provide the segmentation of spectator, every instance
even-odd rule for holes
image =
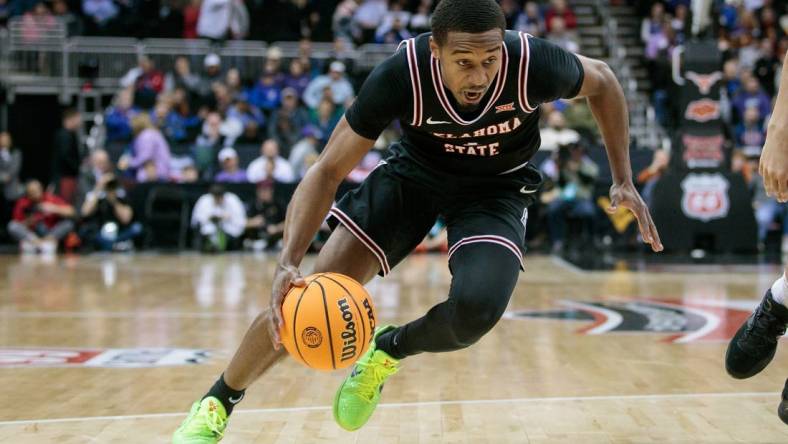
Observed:
[[[411,17],[411,13],[403,9],[402,0],[391,0],[389,3],[389,7],[383,16],[382,20],[376,31],[376,37],[386,34],[395,27],[395,23],[399,23],[398,27],[402,30],[407,28],[410,22]]]
[[[197,33],[201,38],[205,38],[217,41],[222,41],[228,38],[241,39],[248,33],[249,27],[249,15],[245,5],[241,0],[203,0],[197,24]]]
[[[660,2],[653,3],[649,17],[642,19],[640,36],[643,43],[646,44],[650,41],[653,35],[662,33],[663,25],[665,18],[664,5]]]
[[[516,0],[502,0],[499,2],[504,15],[506,22],[506,29],[513,29],[521,8],[520,2]]]
[[[237,248],[239,239],[246,227],[246,213],[242,202],[234,193],[226,192],[222,184],[213,184],[210,188],[209,193],[200,197],[196,203],[192,215],[192,226],[196,228],[199,234],[198,238],[198,246],[202,251],[213,252],[220,252]]]
[[[755,63],[753,70],[754,76],[758,79],[764,90],[771,98],[776,94],[777,74],[781,69],[781,60],[774,54],[772,42],[765,38],[760,45],[760,57]]]
[[[744,34],[739,37],[739,44],[738,55],[739,63],[742,69],[748,71],[752,71],[757,61],[761,56],[761,49],[758,40],[754,39],[751,34]]]
[[[575,15],[567,4],[566,0],[551,0],[552,6],[546,11],[545,15],[546,29],[548,33],[553,31],[552,27],[554,23],[553,19],[557,17],[562,18],[565,29],[574,30],[577,26],[577,20]]]
[[[302,139],[297,142],[292,148],[288,160],[298,179],[303,178],[307,170],[314,162],[320,153],[322,145],[320,141],[323,136],[319,129],[312,125],[308,125],[302,129]]]
[[[220,114],[215,112],[210,112],[206,117],[203,123],[201,133],[197,139],[193,150],[193,154],[197,170],[210,177],[215,154],[225,145],[225,138],[221,132],[222,118]]]
[[[242,92],[243,87],[240,72],[238,69],[233,67],[229,69],[225,75],[225,80],[224,84],[228,91],[230,97],[235,98]]]
[[[395,17],[391,27],[385,31],[376,35],[375,43],[384,44],[396,44],[413,37],[405,27],[406,26],[399,17]]]
[[[75,195],[79,173],[83,157],[83,152],[79,138],[78,131],[82,124],[82,119],[80,113],[74,109],[70,108],[64,111],[62,119],[62,127],[55,133],[54,146],[53,182],[59,195],[67,202],[72,203]]]
[[[133,106],[133,94],[131,88],[125,88],[118,92],[113,102],[113,105],[106,110],[105,115],[105,122],[107,134],[107,142],[131,140],[132,135],[131,124],[131,119],[139,113],[139,110]]]
[[[32,180],[25,185],[25,195],[18,200],[14,207],[12,220],[8,226],[8,231],[12,238],[20,243],[21,251],[27,253],[41,252],[47,254],[55,253],[57,249],[57,242],[73,230],[74,225],[71,219],[75,214],[74,208],[58,196],[45,192],[40,182]]]
[[[47,34],[53,31],[57,27],[57,22],[47,6],[44,2],[39,2],[34,6],[32,10],[26,12],[22,19],[22,42],[28,44],[35,44],[41,42]]]
[[[75,36],[83,35],[83,26],[81,18],[77,15],[71,12],[69,9],[68,3],[64,0],[53,0],[52,5],[54,16],[66,25],[67,33],[68,37]]]
[[[561,17],[557,16],[551,19],[552,26],[547,38],[548,40],[566,50],[574,53],[579,51],[579,46],[574,36],[566,31],[564,21]]]
[[[732,100],[734,98],[741,88],[742,84],[739,73],[738,59],[733,58],[726,60],[723,66],[723,87],[727,94],[728,98]]]
[[[133,239],[139,237],[142,232],[141,224],[133,221],[133,210],[125,198],[125,193],[119,182],[111,172],[102,176],[96,183],[94,189],[87,193],[85,200],[81,207],[81,214],[84,224],[80,232],[80,238],[93,243],[96,248],[102,251],[129,251],[133,249]]]
[[[19,179],[19,174],[22,162],[22,152],[14,148],[10,134],[7,132],[0,132],[0,206],[2,209],[0,212],[0,222],[5,223],[10,219],[12,205],[23,192],[23,189]]]
[[[121,79],[120,83],[123,88],[127,88],[133,85],[135,94],[134,103],[142,109],[149,109],[155,104],[157,95],[164,90],[164,74],[156,68],[154,63],[148,56],[141,56],[138,60],[138,66],[132,69]]]
[[[283,236],[286,206],[274,198],[274,183],[269,179],[258,184],[256,191],[256,199],[247,209],[247,217],[246,228],[247,238],[243,244],[257,251],[261,251],[267,248],[275,248]]]
[[[135,136],[132,149],[132,155],[125,155],[121,157],[118,167],[123,171],[129,169],[134,171],[137,182],[146,182],[165,181],[169,180],[170,147],[160,131],[152,123],[150,117],[146,114],[139,114],[132,121],[133,132]]]
[[[342,0],[335,8],[333,16],[332,27],[335,37],[340,37],[351,41],[354,37],[353,17],[358,6],[356,0]],[[383,0],[371,0],[380,2]]]
[[[183,39],[194,39],[198,38],[197,25],[199,19],[202,0],[190,0],[183,10]]]
[[[583,147],[577,144],[562,146],[554,156],[546,161],[542,168],[543,172],[550,178],[554,186],[552,193],[544,195],[547,206],[548,229],[553,252],[557,253],[563,250],[567,218],[581,219],[585,233],[593,233],[592,223],[595,212],[595,206],[592,199],[594,183],[598,174],[598,167],[590,158],[586,156]]]
[[[674,12],[674,16],[671,21],[671,25],[673,32],[676,37],[676,43],[681,44],[684,42],[686,37],[685,32],[685,28],[688,24],[689,19],[688,14],[689,11],[687,5],[683,4],[680,4],[675,7]]]
[[[653,195],[653,190],[660,178],[667,170],[669,166],[670,156],[670,151],[663,149],[654,150],[651,164],[646,168],[638,173],[636,182],[641,188],[641,194],[647,206],[651,207]]]
[[[199,94],[200,80],[199,76],[191,72],[189,59],[184,56],[178,56],[175,61],[173,70],[166,75],[164,83],[164,91],[170,93],[179,88],[186,92],[191,96]]]
[[[388,11],[387,0],[365,0],[358,6],[353,15],[353,24],[361,33],[359,37],[362,42],[371,42],[375,35],[376,31],[383,21],[384,17]]]
[[[532,1],[526,2],[522,12],[518,15],[514,29],[521,32],[529,33],[535,36],[542,36],[545,31],[545,25],[544,20],[539,10],[539,7],[536,2]]]
[[[342,111],[335,106],[330,100],[326,99],[321,102],[317,109],[317,110],[310,112],[311,116],[310,120],[311,124],[317,127],[323,135],[322,143],[327,143],[332,133],[342,116]]]
[[[82,13],[86,16],[89,34],[100,35],[107,35],[112,34],[114,22],[120,11],[116,3],[112,0],[82,0]]]
[[[758,110],[760,116],[766,116],[770,114],[771,110],[771,101],[769,97],[761,87],[757,78],[750,76],[744,82],[743,89],[739,91],[733,100],[733,107],[739,120],[742,119],[747,108],[754,107]]]
[[[172,96],[172,104],[171,109],[165,117],[164,126],[164,132],[167,137],[174,142],[179,143],[184,143],[194,139],[199,131],[201,121],[198,115],[193,115],[186,92],[182,89],[178,88],[173,91]]]
[[[415,35],[430,31],[431,14],[432,0],[421,0],[416,10],[416,12],[412,17],[410,21],[410,28]]]
[[[273,139],[269,139],[264,141],[261,147],[261,156],[251,162],[247,169],[247,177],[250,182],[258,183],[267,179],[272,179],[277,182],[284,183],[290,183],[295,182],[296,178],[292,168],[287,160],[280,156],[279,144]]]
[[[297,97],[301,97],[310,82],[310,77],[308,73],[305,69],[303,61],[297,58],[290,62],[288,74],[284,77],[284,87],[293,89],[296,93]]]
[[[275,85],[280,89],[284,88],[284,84],[285,76],[282,69],[282,50],[276,46],[271,46],[266,52],[266,58],[263,67],[264,73],[270,73],[274,78]]]
[[[759,157],[761,149],[765,143],[766,133],[757,107],[748,107],[745,111],[743,120],[735,129],[735,140],[737,148],[743,151],[746,156],[751,157]]]
[[[209,53],[203,60],[204,72],[198,84],[197,93],[199,100],[199,106],[208,106],[210,107],[215,105],[215,100],[213,97],[213,84],[222,81],[221,60],[219,56],[213,53]]]
[[[221,166],[221,171],[215,176],[214,181],[218,183],[243,183],[248,182],[245,170],[239,168],[239,162],[237,153],[235,149],[231,147],[225,147],[218,153],[218,159]]]
[[[304,103],[310,108],[316,109],[325,96],[327,88],[330,92],[330,97],[336,105],[343,105],[353,97],[354,93],[353,87],[345,77],[345,66],[343,62],[335,61],[330,64],[329,74],[319,76],[310,82],[303,96]]]
[[[100,183],[106,183],[107,177],[115,175],[115,168],[107,152],[102,149],[95,149],[90,155],[88,164],[84,165],[81,170],[79,182],[79,197],[77,200],[81,208],[81,203],[84,202],[86,195]]]
[[[262,137],[264,137],[266,132],[265,127],[266,120],[264,114],[255,106],[248,102],[248,97],[246,93],[239,94],[235,103],[228,111],[228,116],[241,122],[243,129],[243,134],[241,137],[244,142],[259,142]]]
[[[566,122],[563,114],[559,111],[553,111],[548,115],[547,122],[547,127],[540,130],[541,144],[540,149],[547,151],[557,151],[560,146],[576,143],[580,140],[580,136],[578,132],[572,129],[566,127]]]
[[[249,102],[263,111],[270,115],[275,109],[279,107],[281,100],[281,86],[277,85],[275,73],[270,72],[263,72],[260,78],[253,88],[248,92]]]

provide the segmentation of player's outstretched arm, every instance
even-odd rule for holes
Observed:
[[[281,316],[281,302],[292,285],[300,286],[304,285],[298,268],[310,244],[330,209],[339,185],[362,158],[373,146],[374,140],[367,139],[357,134],[342,117],[316,164],[312,166],[296,189],[287,210],[284,231],[284,243],[274,278],[271,301],[272,317],[270,327],[275,348],[278,349],[280,340],[279,331],[283,323]]]
[[[775,197],[779,202],[788,202],[788,71],[788,54],[787,52],[783,65],[781,81],[774,109],[768,125],[768,130],[765,144],[760,158],[759,171],[763,178],[765,189],[768,195]]]
[[[633,184],[629,155],[629,129],[628,112],[623,91],[611,69],[603,62],[578,55],[584,70],[584,80],[578,95],[586,97],[593,115],[600,129],[608,155],[613,179],[613,184],[610,191],[611,205],[608,211],[615,211],[619,205],[632,211],[637,220],[643,240],[651,246],[652,250],[657,252],[663,249],[657,230],[650,215],[649,210]]]

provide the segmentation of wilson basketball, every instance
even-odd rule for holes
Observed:
[[[345,368],[351,365],[366,351],[375,328],[375,311],[372,299],[360,283],[349,277],[336,273],[321,273],[305,277],[307,285],[303,287],[293,287],[285,297],[282,309],[284,325],[280,333],[283,344],[291,356],[308,367],[321,370],[329,370]]]

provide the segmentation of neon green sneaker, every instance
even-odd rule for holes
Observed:
[[[333,406],[333,413],[335,421],[343,428],[349,431],[353,431],[362,427],[372,415],[379,401],[384,382],[392,375],[398,371],[399,360],[393,358],[383,351],[376,349],[375,339],[382,333],[396,327],[392,325],[388,325],[377,329],[369,348],[366,352],[356,363],[351,373],[345,380],[336,393]]]
[[[188,416],[174,434],[172,444],[216,444],[222,439],[227,423],[227,415],[224,407],[218,399],[210,395],[203,400],[194,402]]]

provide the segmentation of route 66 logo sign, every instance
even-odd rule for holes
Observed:
[[[729,183],[725,177],[718,173],[713,174],[690,174],[682,181],[681,186],[683,191],[682,204],[682,209],[687,218],[698,219],[705,222],[712,220],[726,217],[729,211],[730,205],[728,194]]]

